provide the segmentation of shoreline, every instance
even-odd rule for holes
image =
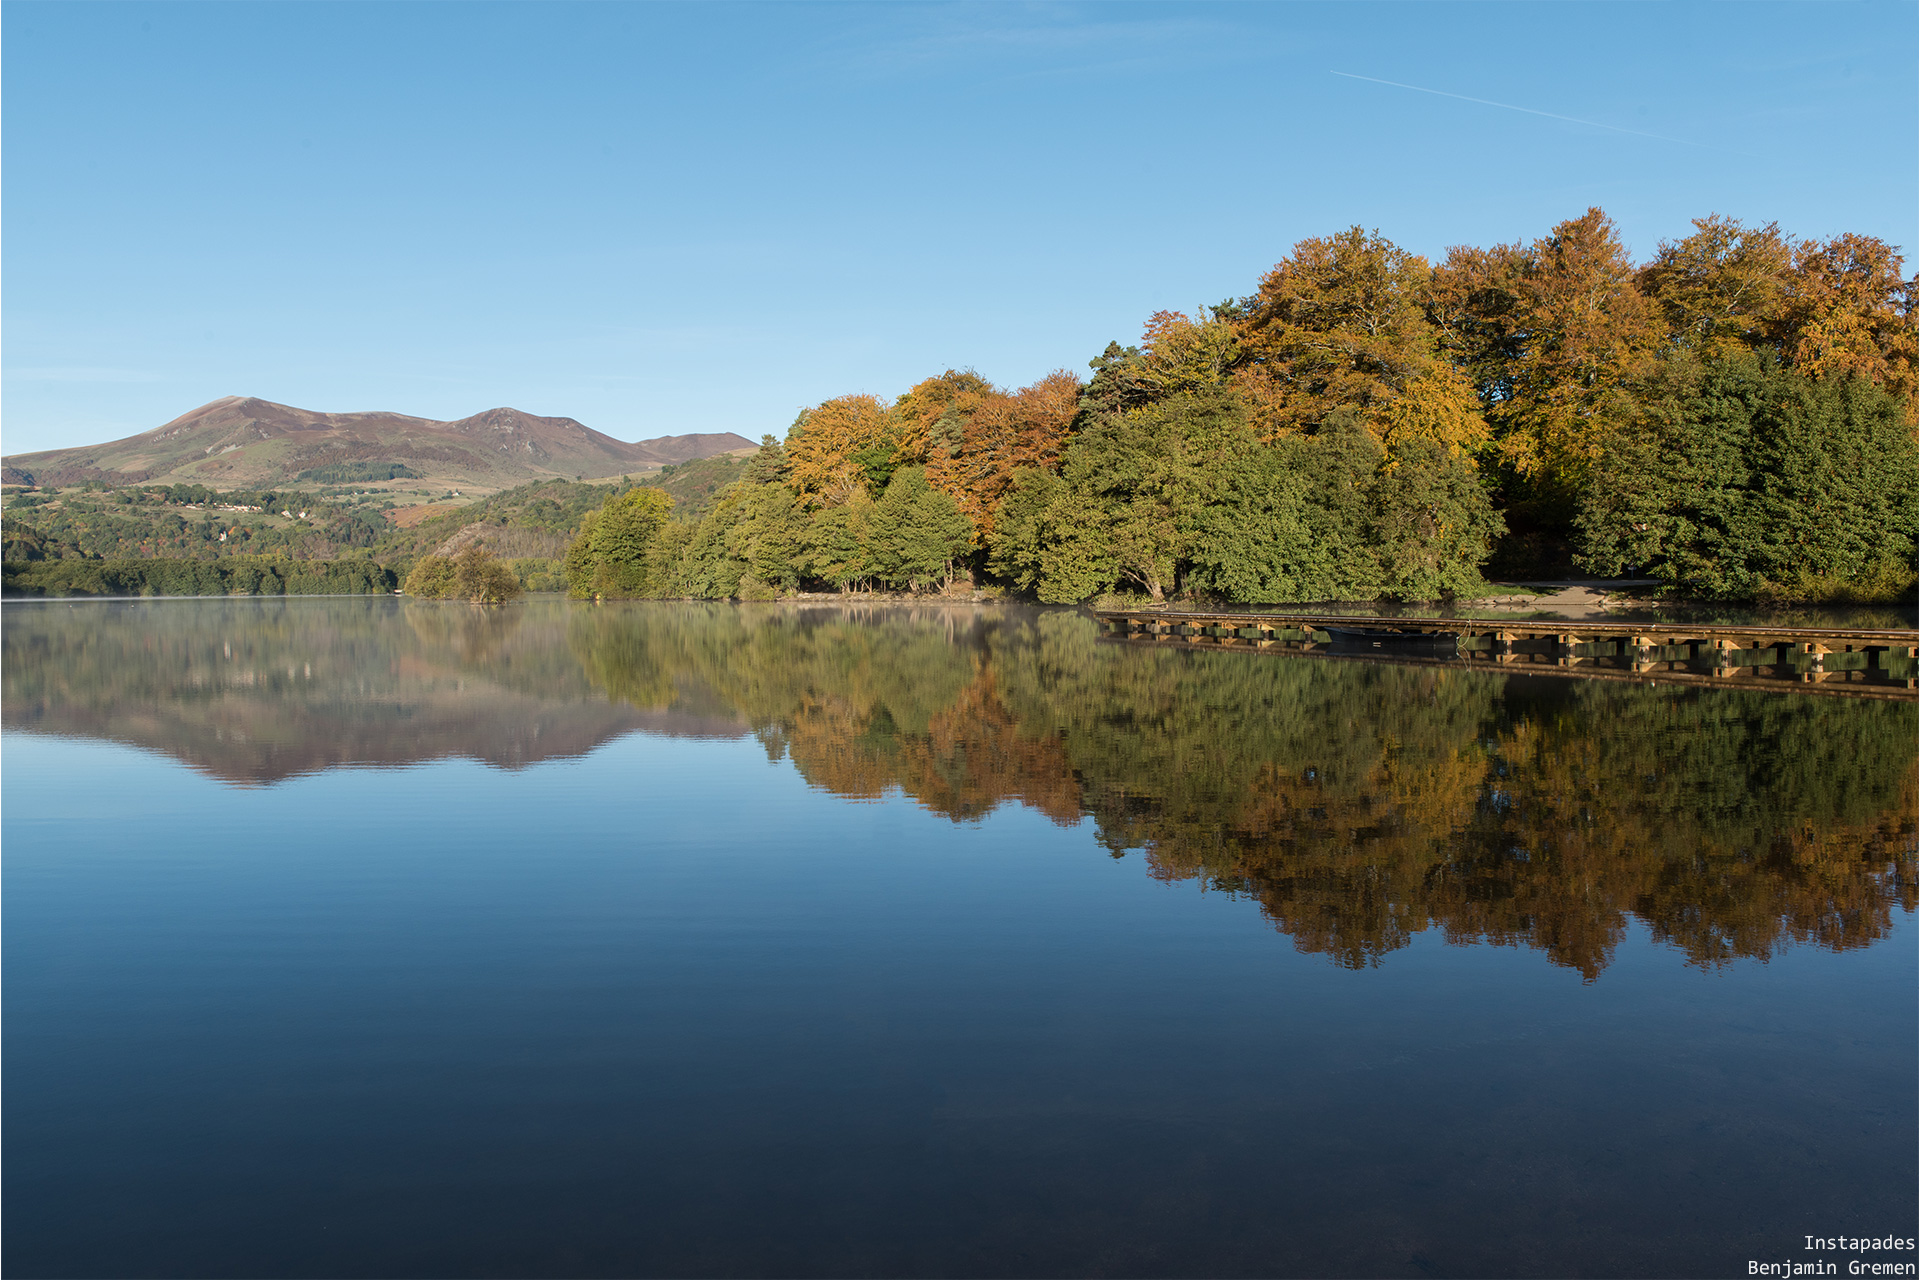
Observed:
[[[1143,596],[1110,593],[1076,605],[1044,605],[992,588],[921,594],[898,592],[795,592],[767,601],[662,599],[591,601],[579,603],[667,603],[754,604],[789,607],[930,608],[977,608],[999,606],[1181,612],[1275,615],[1294,613],[1345,614],[1360,619],[1448,619],[1604,621],[1632,620],[1706,623],[1716,617],[1740,621],[1793,616],[1818,617],[1840,613],[1881,614],[1880,627],[1920,628],[1920,613],[1912,601],[1893,604],[1764,604],[1655,596],[1653,580],[1592,580],[1581,582],[1492,583],[1517,589],[1452,601],[1425,602],[1369,601],[1303,601],[1261,604],[1228,604],[1170,599],[1156,603]],[[178,595],[44,595],[16,592],[0,594],[2,603],[127,603],[192,600],[369,598],[413,599],[396,592],[279,592]],[[556,592],[528,592],[521,599],[567,598]]]

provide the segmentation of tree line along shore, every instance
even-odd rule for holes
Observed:
[[[849,393],[811,407],[750,458],[705,459],[635,482],[526,485],[400,531],[349,491],[183,496],[183,486],[16,496],[5,512],[6,590],[20,594],[392,591],[486,601],[538,589],[602,598],[775,599],[801,590],[934,592],[981,582],[1057,604],[1120,593],[1249,603],[1460,597],[1484,591],[1486,576],[1646,575],[1676,595],[1765,602],[1895,602],[1913,596],[1916,546],[1916,285],[1896,248],[1862,234],[1811,240],[1713,215],[1635,264],[1609,218],[1594,208],[1529,243],[1455,248],[1434,264],[1361,227],[1301,241],[1241,299],[1149,317],[1137,345],[1108,344],[1084,379],[1064,369],[1009,391],[968,370],[947,370],[891,398]],[[204,513],[262,502],[262,519],[221,521]]]

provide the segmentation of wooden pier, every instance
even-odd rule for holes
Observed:
[[[1377,618],[1330,614],[1268,614],[1142,609],[1094,611],[1115,638],[1133,643],[1364,658],[1422,665],[1460,665],[1531,672],[1700,684],[1784,687],[1857,696],[1913,698],[1920,669],[1920,632],[1812,627],[1502,618]]]

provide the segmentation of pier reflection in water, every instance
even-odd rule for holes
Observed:
[[[627,732],[757,739],[819,789],[860,801],[897,791],[957,822],[1020,803],[1066,825],[1088,816],[1108,852],[1144,851],[1149,875],[1243,895],[1299,946],[1351,967],[1377,964],[1425,929],[1454,941],[1526,946],[1593,979],[1633,918],[1699,965],[1768,956],[1787,944],[1856,947],[1884,934],[1896,908],[1914,908],[1914,706],[1846,704],[1773,692],[1608,684],[1447,668],[1114,648],[1082,613],[998,607],[573,606],[549,600],[493,611],[432,603],[298,600],[9,607],[4,708],[7,728],[116,739],[166,752],[229,782],[262,783],[338,765],[393,765],[463,755],[507,768],[578,755]]]

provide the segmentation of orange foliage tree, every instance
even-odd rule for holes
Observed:
[[[1067,440],[1083,384],[1069,371],[1057,370],[1034,384],[1009,394],[991,388],[967,391],[956,397],[929,440],[926,464],[928,483],[952,496],[972,525],[975,545],[983,545],[992,535],[995,514],[1012,481],[1014,470],[1021,467],[1056,468]]]
[[[944,373],[921,381],[897,399],[894,406],[901,423],[900,454],[903,465],[924,464],[933,447],[951,448],[958,447],[965,419],[982,397],[995,393],[992,384],[972,370],[948,370]]]

